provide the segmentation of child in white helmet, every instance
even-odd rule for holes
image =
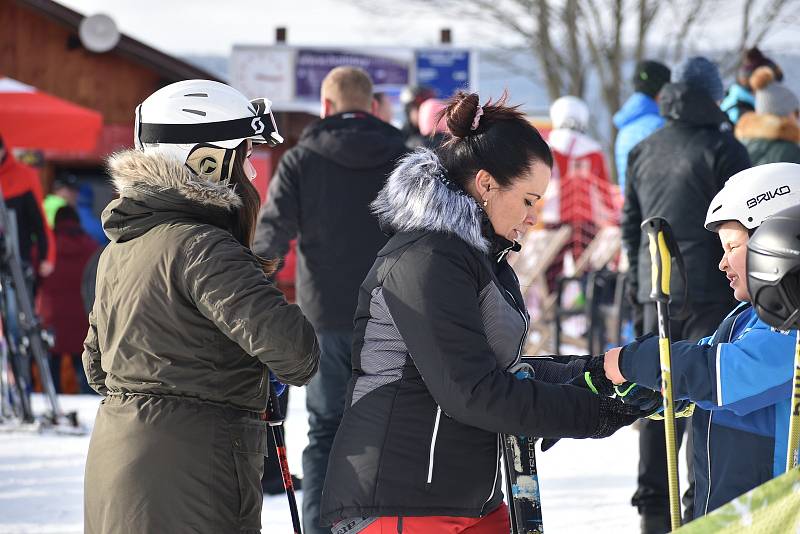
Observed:
[[[675,398],[694,401],[697,406],[693,415],[695,492],[695,518],[704,515],[734,498],[784,472],[787,442],[789,407],[795,340],[794,332],[775,330],[759,319],[751,304],[746,272],[747,243],[751,234],[766,218],[783,209],[800,205],[800,164],[775,163],[744,170],[731,177],[710,204],[705,225],[708,230],[718,233],[724,252],[719,268],[726,273],[735,297],[740,303],[721,324],[713,336],[703,339],[696,344],[684,341],[672,343],[672,378]],[[659,360],[658,337],[650,334],[624,347],[615,348],[605,354],[604,362],[607,378],[616,384],[628,381],[659,391],[661,378]]]

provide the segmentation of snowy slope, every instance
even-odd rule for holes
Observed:
[[[538,455],[545,527],[550,533],[634,533],[638,531],[638,517],[629,502],[635,487],[637,457],[637,433],[631,429],[624,429],[606,440],[563,440],[547,453]],[[44,435],[17,432],[0,434],[0,533],[82,533],[82,496],[83,470],[90,436]],[[294,473],[301,473],[301,452],[305,444],[306,420],[304,405],[304,389],[292,388],[287,425],[287,441],[290,466]],[[265,499],[262,517],[263,533],[279,534],[292,532],[285,494]],[[64,410],[77,410],[81,421],[91,427],[99,398],[90,396],[61,396]],[[35,404],[41,410],[42,398],[34,398]]]

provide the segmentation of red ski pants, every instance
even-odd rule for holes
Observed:
[[[434,516],[420,517],[381,517],[359,534],[508,534],[510,530],[509,510],[507,504],[503,503],[486,516],[477,518],[467,517]]]

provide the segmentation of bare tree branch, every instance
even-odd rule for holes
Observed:
[[[647,45],[647,37],[661,5],[657,0],[638,0],[638,18],[637,37],[634,58],[637,63],[644,59]]]
[[[446,13],[458,18],[479,21],[487,31],[518,38],[520,47],[529,51],[539,67],[517,65],[503,56],[507,50],[493,56],[497,65],[508,64],[508,70],[541,80],[551,100],[568,93],[584,97],[589,79],[596,78],[599,82],[601,98],[609,118],[619,108],[627,83],[623,78],[623,68],[628,61],[641,61],[648,53],[648,45],[657,47],[658,55],[666,63],[677,63],[701,43],[717,46],[716,42],[704,41],[722,13],[728,16],[728,23],[735,21],[740,29],[734,37],[738,42],[719,59],[722,74],[727,74],[737,66],[742,49],[760,44],[769,34],[770,30],[781,24],[800,25],[800,0],[408,0],[401,2],[386,0],[349,0],[354,4],[378,16],[410,20],[430,12]],[[659,29],[658,42],[653,38],[655,29]]]
[[[567,0],[564,8],[562,12],[562,20],[567,37],[568,51],[568,58],[567,67],[569,83],[568,82],[567,92],[572,95],[582,95],[584,91],[584,69],[583,56],[579,41],[578,23],[579,11],[578,0]]]
[[[553,46],[550,31],[550,23],[551,19],[550,8],[550,3],[546,0],[536,0],[534,12],[537,25],[538,42],[534,44],[538,46],[538,50],[534,50],[538,56],[546,75],[546,82],[548,89],[548,94],[552,100],[558,98],[561,94],[563,84],[561,74],[556,63],[557,61],[557,55]]]
[[[672,50],[671,59],[672,63],[677,63],[684,57],[686,45],[690,42],[688,36],[695,25],[703,19],[706,0],[691,0],[688,5],[683,5],[681,10],[683,15],[676,18],[679,22],[675,36],[675,42]]]
[[[743,5],[742,28],[742,37],[737,49],[729,51],[719,59],[721,74],[726,77],[730,75],[737,69],[743,50],[760,45],[767,34],[774,27],[776,22],[792,4],[796,6],[800,3],[795,0],[770,0],[766,6],[759,10],[759,15],[754,22],[751,18],[752,10],[755,6],[753,0],[745,0]]]

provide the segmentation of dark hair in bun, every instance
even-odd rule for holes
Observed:
[[[552,168],[553,164],[552,154],[547,144],[536,129],[515,106],[506,106],[507,92],[496,102],[487,101],[479,110],[479,96],[474,93],[459,92],[450,99],[438,118],[444,117],[451,135],[436,151],[451,180],[457,183],[465,190],[468,183],[481,168],[490,173],[502,187],[508,187],[536,161],[540,161]]]

